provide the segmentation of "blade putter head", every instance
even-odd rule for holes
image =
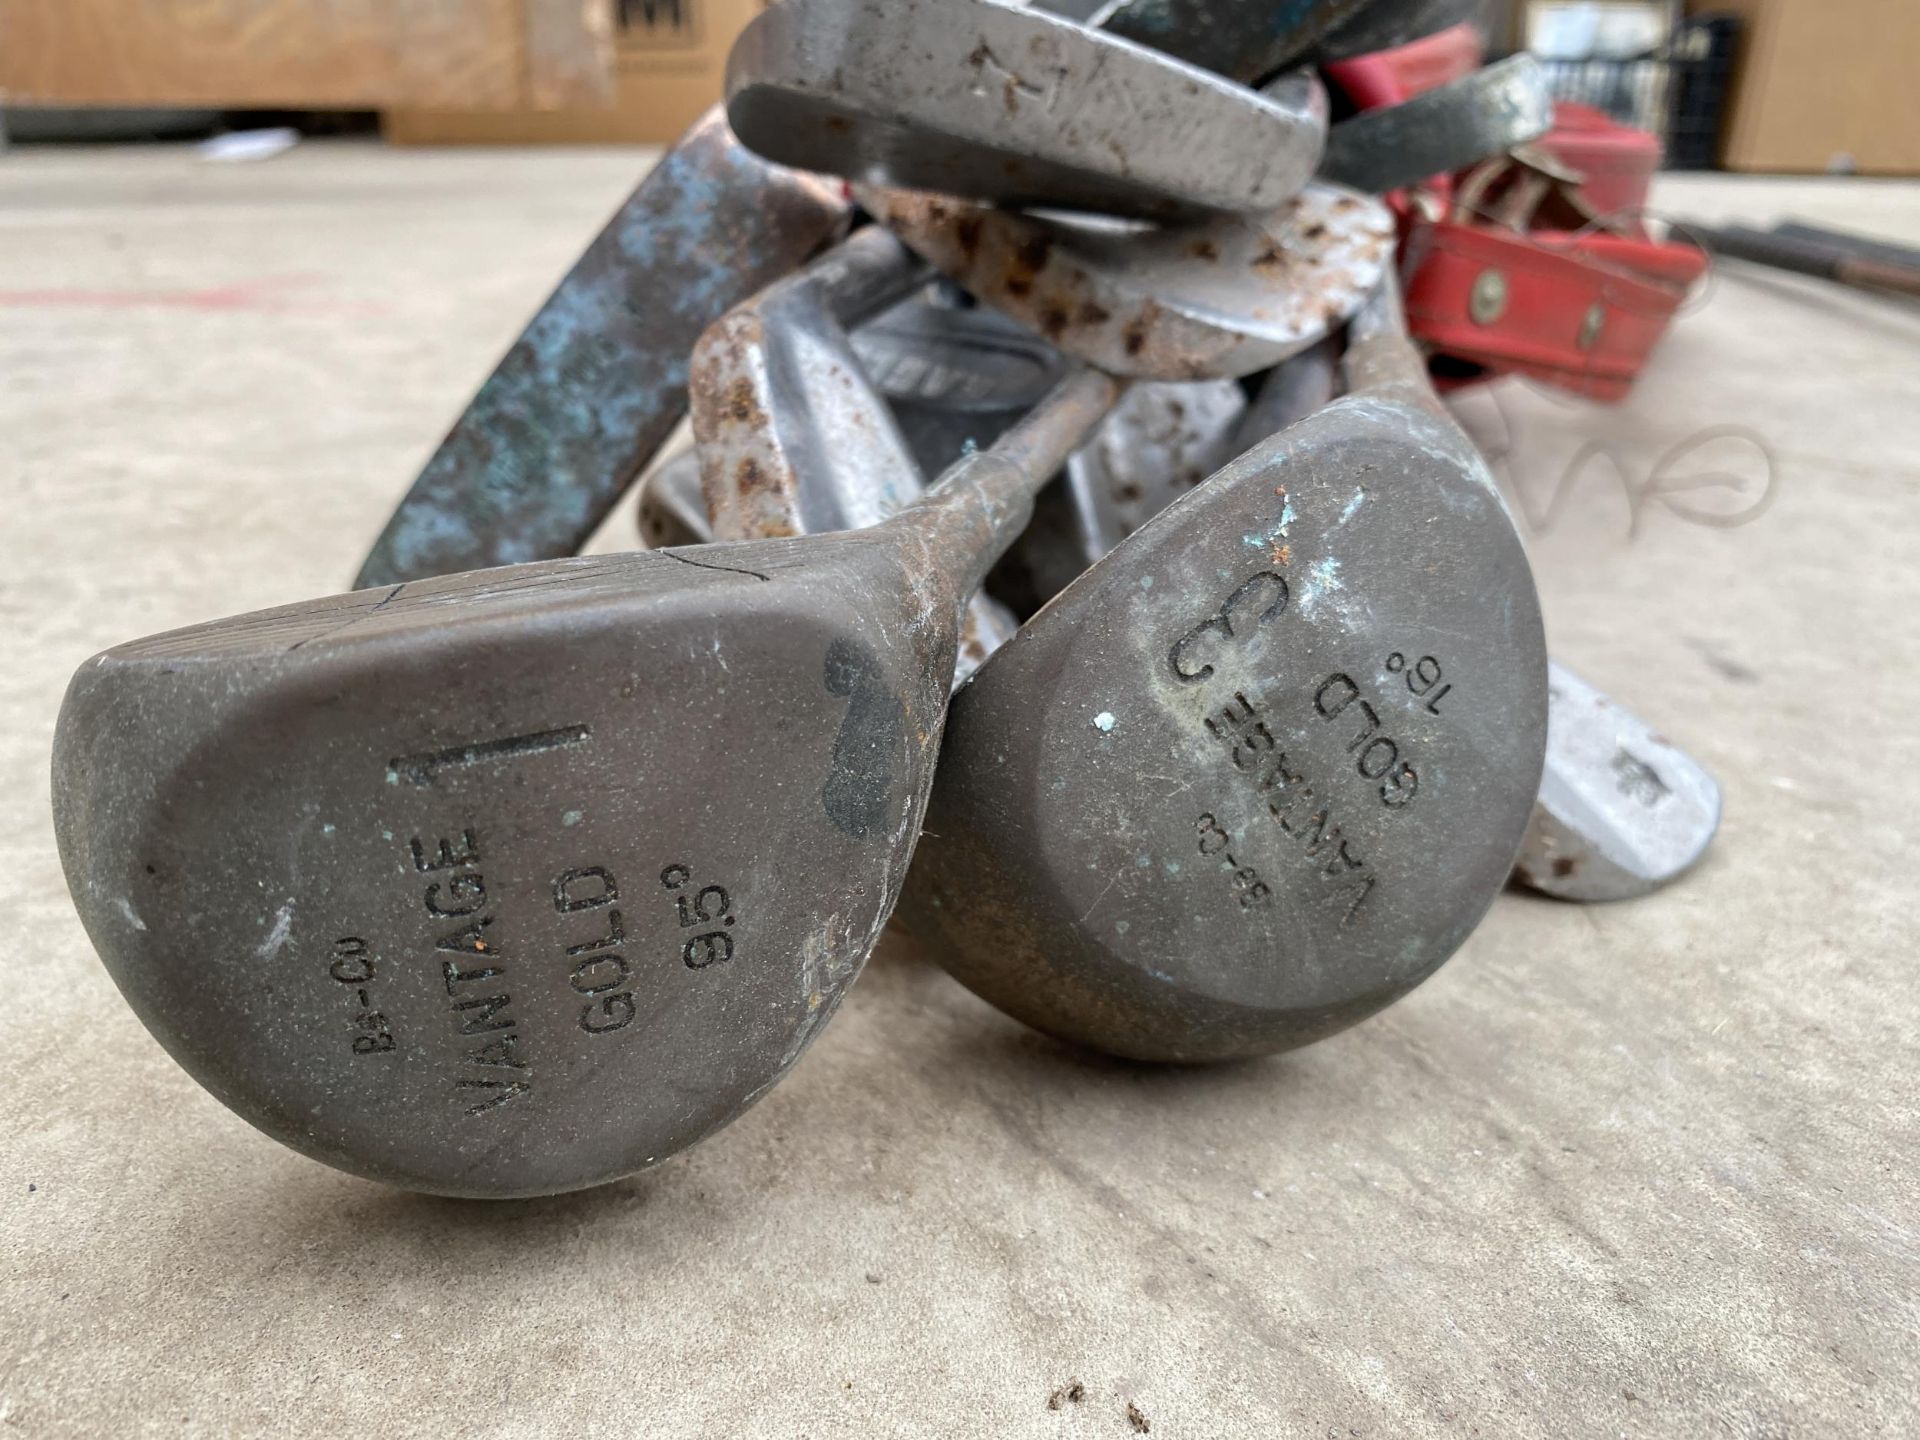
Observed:
[[[858,529],[878,524],[922,493],[923,472],[884,400],[864,374],[845,327],[876,314],[924,283],[928,268],[886,230],[870,226],[797,274],[777,282],[715,323],[696,344],[692,361],[691,407],[708,513],[717,539],[742,540]],[[999,603],[982,594],[969,600],[955,681],[965,678],[1018,624]]]
[[[97,655],[74,676],[56,729],[55,827],[75,904],[108,970],[155,1037],[206,1087],[252,1123],[299,1151],[360,1175],[438,1194],[501,1197],[568,1191],[641,1169],[726,1124],[775,1083],[833,1012],[885,924],[912,854],[953,671],[961,597],[1008,539],[1032,490],[1111,402],[1111,383],[1081,375],[992,452],[953,468],[939,493],[880,529],[834,536],[549,562],[360,592],[177,631]]]
[[[1396,232],[1391,214],[1378,200],[1317,183],[1275,211],[1256,218],[1228,217],[1191,227],[1141,228],[1089,218],[1043,217],[996,210],[937,195],[857,186],[860,202],[943,273],[1061,349],[1112,374],[1159,380],[1233,379],[1278,363],[1332,333],[1377,288],[1392,255]]]
[[[1340,399],[1240,457],[1150,521],[1030,619],[953,700],[943,765],[901,911],[943,965],[982,997],[1039,1029],[1107,1051],[1143,1059],[1198,1061],[1258,1054],[1304,1044],[1356,1022],[1410,990],[1453,954],[1504,885],[1537,794],[1546,729],[1546,660],[1538,600],[1520,540],[1479,454],[1422,387],[1418,359],[1401,334],[1395,375],[1350,359],[1349,378],[1374,388]]]
[[[1300,188],[1311,174],[1324,144],[1324,119],[1294,110],[1180,61],[1044,12],[977,0],[781,0],[745,28],[728,59],[726,86],[728,115],[743,141],[772,160],[859,181],[929,189],[1005,204],[1041,204],[1156,219],[1271,210]]]
[[[401,501],[361,568],[357,586],[367,588],[474,569],[570,555],[577,551],[684,415],[688,350],[703,329],[730,307],[802,262],[844,226],[850,209],[840,185],[766,162],[736,142],[717,106],[697,121],[652,170],[586,250],[496,367]]]
[[[1544,70],[1533,56],[1523,52],[1396,105],[1364,112],[1331,128],[1320,174],[1324,179],[1374,194],[1416,184],[1438,174],[1450,174],[1546,134],[1553,125],[1553,101]]]
[[[1551,666],[1548,744],[1539,799],[1514,872],[1516,880],[1539,892],[1574,902],[1602,902],[1642,897],[1675,881],[1700,861],[1716,834],[1722,809],[1720,786],[1697,761],[1578,676],[1558,664]]]

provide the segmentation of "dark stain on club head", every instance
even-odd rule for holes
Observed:
[[[834,742],[832,766],[822,793],[823,806],[834,825],[850,836],[860,840],[883,830],[891,816],[895,758],[899,751],[905,713],[901,700],[889,687],[875,656],[865,647],[843,636],[829,644],[822,679],[828,693],[849,699],[848,707]]]

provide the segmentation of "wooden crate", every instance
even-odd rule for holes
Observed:
[[[16,104],[304,108],[382,108],[398,104],[455,105],[471,109],[539,108],[609,98],[612,92],[611,0],[252,0],[0,0],[0,96]]]
[[[725,59],[737,34],[770,0],[621,0],[616,12],[614,97],[611,106],[579,106],[541,112],[479,113],[475,107],[403,107],[389,110],[383,123],[388,139],[399,144],[489,143],[669,143],[721,96]]]

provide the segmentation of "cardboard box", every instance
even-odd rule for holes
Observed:
[[[310,0],[0,0],[0,95],[13,104],[360,109],[402,105],[457,105],[469,110],[518,110],[603,99],[612,92],[612,0],[331,0],[323,5]]]
[[[771,0],[618,0],[614,36],[614,97],[611,105],[574,107],[539,113],[475,113],[470,110],[412,108],[390,110],[383,119],[386,136],[397,144],[671,143],[702,112],[721,98],[725,61],[736,36]]]
[[[1746,22],[1722,135],[1721,162],[1733,170],[1800,173],[1847,172],[1887,175],[1920,175],[1920,88],[1913,79],[1920,66],[1920,4],[1913,0],[1712,0],[1689,8],[1737,13]]]

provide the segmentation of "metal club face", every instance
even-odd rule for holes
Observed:
[[[1505,883],[1537,792],[1546,727],[1546,662],[1538,602],[1520,541],[1473,446],[1411,378],[1341,399],[1241,457],[1148,523],[1034,616],[953,700],[947,747],[901,912],[950,972],[999,1008],[1053,1034],[1134,1058],[1195,1061],[1263,1053],[1306,1043],[1360,1020],[1418,984],[1458,947]]]
[[[877,524],[921,494],[923,472],[885,402],[862,369],[845,327],[885,309],[927,279],[927,267],[883,228],[870,226],[800,273],[776,283],[714,324],[695,346],[690,394],[707,508],[716,538],[738,540],[858,529]],[[1018,626],[1013,616],[988,596],[970,599],[956,678],[963,678]]]
[[[1113,374],[1157,380],[1232,379],[1278,363],[1330,334],[1378,287],[1396,238],[1392,216],[1379,200],[1317,183],[1264,217],[1225,217],[1199,226],[1142,228],[1088,218],[1043,217],[981,207],[939,195],[859,187],[861,203],[943,273],[1061,349]]]
[[[1699,763],[1608,697],[1558,664],[1551,666],[1548,742],[1540,796],[1514,875],[1530,889],[1571,901],[1602,902],[1642,897],[1674,881],[1698,863],[1716,834],[1721,814],[1721,788]]]
[[[1331,128],[1320,172],[1325,179],[1371,193],[1382,193],[1470,167],[1481,160],[1538,138],[1552,128],[1552,98],[1543,69],[1534,57],[1524,53],[1484,67],[1464,77],[1393,106],[1363,112]]]
[[[243,1117],[298,1150],[355,1173],[421,1190],[472,1196],[536,1195],[585,1186],[642,1168],[724,1125],[776,1081],[833,1011],[887,919],[914,845],[954,664],[959,602],[1018,524],[1030,493],[1112,400],[1110,383],[1081,375],[997,449],[954,468],[943,491],[881,529],[827,537],[549,562],[360,592],[179,631],[109,651],[80,668],[62,710],[54,756],[55,825],[75,905],[110,972],[147,1026],[191,1073]]]
[[[578,549],[678,423],[685,410],[688,349],[708,323],[824,246],[845,223],[849,208],[839,185],[767,163],[737,143],[717,106],[694,124],[645,179],[584,253],[500,362],[413,484],[363,564],[357,584],[366,588],[485,567],[571,555]]]
[[[1194,66],[1044,12],[977,0],[781,0],[746,27],[728,59],[726,86],[728,115],[745,144],[781,163],[870,183],[929,189],[1006,204],[1041,204],[1156,219],[1270,210],[1298,190],[1311,174],[1324,143],[1325,119],[1293,110]]]

